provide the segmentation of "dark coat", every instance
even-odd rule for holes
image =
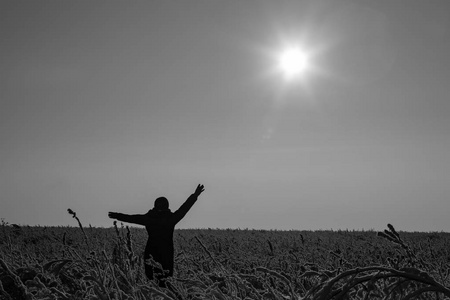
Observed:
[[[172,212],[168,209],[164,210],[157,210],[153,209],[142,215],[128,215],[119,213],[114,217],[117,219],[124,222],[133,223],[145,226],[148,233],[148,240],[145,248],[144,259],[148,259],[151,255],[153,259],[161,264],[164,270],[169,270],[168,274],[163,275],[152,267],[151,265],[145,264],[145,268],[146,274],[149,279],[153,279],[153,275],[155,272],[157,278],[161,279],[162,278],[173,275],[174,263],[174,257],[173,234],[175,226],[187,213],[197,200],[197,195],[192,194],[177,211]]]

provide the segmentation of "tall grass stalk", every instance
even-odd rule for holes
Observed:
[[[68,211],[68,213],[72,215],[72,217],[76,219],[85,239],[85,242],[89,250],[90,246],[89,243],[88,238],[84,229],[79,219],[74,211],[69,208]]]

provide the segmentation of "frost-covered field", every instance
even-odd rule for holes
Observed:
[[[0,229],[0,299],[340,299],[450,299],[450,233],[417,233],[397,232],[391,226],[382,233],[371,231],[281,231],[247,230],[175,230],[176,265],[174,277],[170,279],[170,288],[161,288],[154,282],[149,282],[144,275],[142,254],[146,240],[146,231],[142,228],[129,228],[121,226],[109,228],[71,227],[32,227],[3,224]]]

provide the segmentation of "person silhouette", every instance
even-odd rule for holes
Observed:
[[[175,226],[187,213],[197,200],[198,196],[205,190],[203,185],[199,184],[196,189],[180,207],[179,209],[172,213],[169,207],[169,201],[164,197],[160,197],[155,200],[153,209],[149,210],[146,214],[129,215],[115,212],[109,212],[108,215],[110,218],[129,223],[144,225],[148,234],[148,238],[144,254],[144,261],[146,262],[151,257],[155,261],[161,264],[163,270],[156,268],[151,264],[145,263],[145,273],[150,280],[157,278],[160,286],[166,286],[165,279],[173,275],[174,267],[174,257],[173,234]]]

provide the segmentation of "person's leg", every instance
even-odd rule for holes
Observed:
[[[145,263],[144,262],[145,269],[145,273],[147,277],[149,280],[153,280],[154,277],[153,266],[149,264]]]
[[[165,281],[168,277],[172,277],[174,272],[174,263],[173,254],[172,256],[170,252],[169,255],[165,255],[160,257],[160,262],[163,269],[164,270],[158,270],[159,274],[156,274],[157,271],[155,270],[155,275],[158,279],[160,283],[160,285],[164,285],[165,288]]]
[[[168,277],[159,276],[161,277],[157,277],[158,279],[158,283],[159,287],[167,288],[167,283],[166,278]]]
[[[161,287],[166,287],[166,282],[165,280],[168,276],[165,270],[164,273],[161,269],[157,268],[150,264],[145,264],[145,273],[148,279],[150,280],[157,279],[158,285]]]

